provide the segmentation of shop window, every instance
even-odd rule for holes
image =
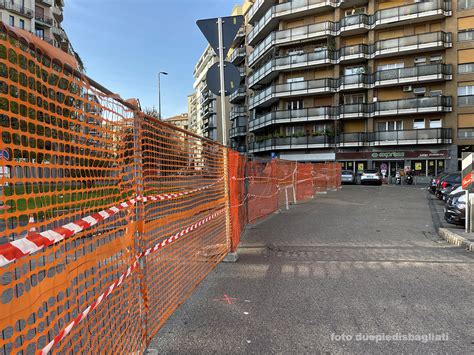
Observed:
[[[425,127],[425,120],[423,119],[414,119],[413,124],[413,128],[416,129],[424,129]]]
[[[429,122],[430,128],[442,128],[442,120],[440,119],[430,119]]]

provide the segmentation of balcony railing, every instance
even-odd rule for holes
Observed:
[[[231,138],[239,136],[245,136],[247,133],[247,128],[245,127],[232,127],[229,134]]]
[[[35,21],[40,23],[41,24],[49,26],[52,26],[53,24],[53,19],[49,17],[45,16],[40,16],[42,15],[35,14]]]
[[[229,59],[231,63],[237,63],[241,61],[245,58],[246,53],[246,49],[242,47],[238,47],[240,48],[236,48],[232,53]]]
[[[254,96],[250,97],[249,104],[251,109],[257,106],[271,103],[281,97],[289,97],[294,96],[316,94],[333,93],[337,91],[338,85],[338,79],[324,78],[326,79],[320,79],[272,85],[266,89],[256,93]]]
[[[34,12],[33,10],[21,5],[12,3],[12,1],[10,0],[0,0],[0,8],[3,8],[7,10],[11,11],[29,18],[33,18]]]
[[[417,18],[425,21],[432,18],[452,15],[452,4],[450,0],[434,0],[427,2],[423,2],[401,6],[394,8],[379,10],[374,15],[358,14],[342,18],[339,22],[330,22],[330,26],[335,36],[347,31],[352,31],[361,29],[368,30],[373,29],[379,26],[386,25],[397,22],[406,21],[414,22]],[[269,9],[261,19],[255,24],[253,29],[248,35],[249,44],[253,45],[271,30],[271,24],[276,25],[279,17],[289,15],[309,9],[327,6],[335,7],[340,5],[341,1],[313,0],[299,0],[275,5]],[[284,30],[271,33],[264,42],[271,36]],[[303,26],[293,30],[303,31]],[[314,25],[321,25],[321,23]]]
[[[452,66],[443,64],[433,64],[407,68],[379,71],[373,74],[358,74],[342,76],[341,78],[332,78],[312,80],[285,84],[279,84],[271,86],[261,91],[257,91],[249,100],[249,104],[251,108],[266,104],[270,101],[274,101],[279,97],[288,97],[296,95],[310,95],[320,93],[329,93],[339,91],[358,89],[368,89],[383,86],[441,80],[452,80]]]
[[[467,95],[463,96],[458,96],[458,105],[459,107],[468,106],[474,106],[474,96],[472,95]]]
[[[371,146],[394,145],[400,145],[407,144],[411,145],[426,144],[448,144],[452,143],[452,128],[431,128],[429,129],[416,129],[408,130],[386,131],[372,132],[342,133],[337,136],[336,144],[341,147],[358,146]]]
[[[239,117],[244,117],[248,115],[247,110],[248,109],[244,106],[233,106],[231,109],[230,114],[230,118],[231,120],[235,119]]]
[[[265,78],[269,77],[273,73],[277,74],[280,71],[287,70],[291,70],[299,68],[306,68],[331,64],[336,64],[337,58],[337,51],[330,51],[325,49],[316,52],[300,54],[294,54],[272,59],[261,67],[255,70],[249,77],[249,86],[252,86]]]
[[[253,142],[249,144],[249,153],[256,152],[272,150],[302,149],[321,148],[333,147],[335,140],[333,136],[320,135],[322,136],[313,136],[293,137],[275,138],[271,138],[261,141],[257,142]]]
[[[275,3],[275,0],[258,0],[253,3],[248,13],[248,18],[249,22],[253,22],[254,21],[256,16],[263,12],[264,12],[271,6]]]
[[[51,0],[39,0],[40,3],[47,6],[51,6],[53,5],[53,1]]]
[[[245,99],[245,98],[247,94],[246,89],[245,87],[239,87],[239,89],[237,90],[229,96],[229,100],[230,102],[234,102],[240,100]]]
[[[275,111],[259,116],[254,119],[249,121],[249,131],[257,130],[264,127],[276,124],[292,123],[325,120],[333,120],[337,118],[337,107],[325,106],[327,107],[318,107],[293,110],[287,110]]]
[[[382,101],[373,103],[372,114],[374,116],[394,115],[419,113],[430,112],[452,112],[452,97],[438,96],[436,97],[425,97],[406,99],[402,99],[390,101]]]
[[[294,0],[274,5],[261,17],[259,21],[254,24],[253,28],[248,37],[249,44],[251,45],[263,35],[265,35],[268,28],[271,23],[277,23],[277,19],[286,15],[293,15],[297,13],[301,13],[307,11],[313,11],[316,9],[324,9],[332,7],[334,8],[340,5],[342,1],[340,0]],[[265,30],[265,33],[261,32]]]

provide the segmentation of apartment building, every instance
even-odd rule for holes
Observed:
[[[164,121],[184,130],[188,130],[189,126],[188,125],[189,120],[188,119],[188,113],[182,113],[182,114],[174,116],[169,117],[164,119]]]
[[[6,24],[25,30],[34,34],[38,37],[52,45],[70,54],[74,54],[67,35],[61,26],[63,19],[63,14],[64,0],[0,0],[0,20]]]
[[[196,103],[196,107],[197,113],[195,117],[195,123],[191,126],[195,133],[207,138],[223,143],[224,141],[224,134],[221,122],[221,108],[220,101],[209,89],[206,82],[206,75],[209,68],[218,60],[216,55],[211,47],[207,46],[196,65],[193,73],[195,81],[193,86]],[[230,127],[229,116],[227,112],[226,116],[227,120],[227,127]],[[228,142],[228,130],[225,131],[225,142]],[[228,101],[226,98],[225,110],[229,111]],[[200,125],[200,129],[194,128]]]
[[[305,161],[341,161],[346,169],[357,171],[367,168],[376,168],[387,171],[387,175],[394,175],[397,170],[409,168],[421,175],[432,174],[446,170],[457,170],[461,152],[472,149],[474,140],[474,0],[449,1],[445,0],[420,1],[406,0],[306,0],[290,1],[256,0],[246,16],[253,27],[247,37],[247,44],[252,47],[247,59],[249,70],[247,84],[252,93],[247,104],[250,110],[248,152],[255,155]]]

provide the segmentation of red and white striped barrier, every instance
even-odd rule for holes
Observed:
[[[51,349],[68,335],[74,327],[78,325],[81,321],[85,319],[89,313],[98,307],[102,301],[106,298],[113,292],[115,288],[119,287],[127,277],[129,277],[138,265],[141,258],[158,251],[166,246],[171,244],[180,238],[214,219],[225,212],[225,209],[221,209],[175,234],[136,256],[135,262],[120,276],[118,280],[108,287],[106,291],[101,294],[97,299],[80,314],[67,326],[47,345],[41,350],[40,354],[48,354]]]
[[[152,201],[161,201],[168,200],[192,194],[210,188],[224,179],[220,178],[212,184],[191,190],[174,193],[156,195],[144,197],[140,196],[118,205],[93,214],[66,225],[39,233],[30,229],[26,237],[7,243],[0,245],[0,268],[21,258],[36,252],[46,247],[57,243],[67,238],[69,238],[115,215],[121,211],[134,206],[137,201],[141,201],[145,202]]]

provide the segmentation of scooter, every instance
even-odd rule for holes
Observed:
[[[408,185],[412,185],[413,183],[413,178],[412,174],[407,174],[406,178],[406,182]]]
[[[397,185],[401,185],[401,176],[399,172],[396,172],[395,180],[395,184]]]

